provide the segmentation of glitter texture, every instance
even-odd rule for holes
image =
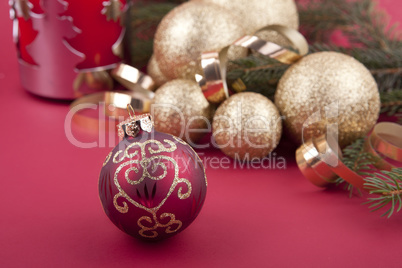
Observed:
[[[182,79],[176,79],[166,83],[156,91],[153,108],[151,109],[154,115],[155,130],[174,135],[190,143],[195,142],[204,135],[207,131],[198,133],[193,130],[206,129],[212,118],[214,109],[205,98],[201,89],[196,82]]]
[[[370,73],[364,66],[352,57],[337,52],[320,52],[307,56],[289,68],[280,80],[275,97],[275,103],[283,116],[286,129],[291,138],[299,144],[313,136],[317,137],[326,132],[327,127],[332,124],[338,127],[339,143],[342,148],[358,138],[363,137],[374,125],[378,118],[380,107],[380,99],[377,85]]]
[[[296,5],[293,0],[192,0],[196,2],[213,3],[228,9],[238,18],[242,18],[242,24],[246,29],[247,34],[252,34],[260,28],[270,25],[281,25],[296,29],[298,28],[299,23],[299,19]]]
[[[274,104],[268,98],[256,93],[247,92],[236,94],[227,99],[217,110],[214,116],[213,125],[213,135],[216,143],[225,154],[233,158],[240,160],[258,158],[262,158],[269,154],[278,145],[282,131],[282,125],[279,113]]]
[[[168,79],[161,71],[158,63],[156,60],[155,56],[152,55],[148,63],[147,70],[147,74],[152,77],[157,87],[158,87],[162,85],[168,81]]]
[[[228,10],[217,5],[194,2],[187,2],[175,8],[165,16],[159,25],[154,40],[154,54],[159,65],[160,70],[168,79],[183,78],[194,80],[195,74],[203,74],[202,69],[200,64],[201,54],[206,51],[217,51],[230,44],[245,34],[241,17],[237,18]],[[246,55],[246,49],[235,47],[231,47],[228,53],[229,61]]]

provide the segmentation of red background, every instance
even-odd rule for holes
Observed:
[[[0,29],[2,38],[0,53],[1,134],[0,145],[0,174],[1,178],[0,195],[0,267],[39,267],[146,266],[218,266],[345,267],[401,267],[402,212],[389,219],[381,218],[379,213],[370,213],[362,198],[356,197],[349,199],[347,193],[341,190],[321,190],[309,183],[299,171],[294,162],[294,147],[283,141],[277,151],[277,156],[284,156],[287,161],[287,170],[262,169],[244,169],[228,170],[207,168],[209,186],[205,205],[199,216],[189,228],[171,239],[158,243],[146,243],[138,241],[121,232],[108,220],[101,207],[97,191],[98,175],[104,159],[111,148],[80,149],[69,143],[64,132],[64,121],[69,108],[69,103],[51,101],[36,97],[24,91],[19,82],[16,51],[12,39],[12,29],[8,14],[7,1],[0,1]],[[382,0],[380,5],[391,14],[393,22],[400,18],[402,3],[397,0]],[[205,157],[224,156],[217,150],[206,150]]]

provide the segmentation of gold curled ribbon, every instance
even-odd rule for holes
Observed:
[[[294,63],[308,53],[308,44],[303,35],[296,30],[284,26],[276,25],[271,25],[258,30],[256,33],[267,30],[272,30],[277,32],[287,38],[291,43],[293,48],[299,51],[296,53],[271,42],[263,40],[254,35],[247,35],[242,37],[230,45],[225,47],[219,51],[204,52],[201,56],[201,65],[204,72],[204,76],[196,75],[196,80],[199,84],[207,100],[211,103],[219,104],[229,97],[226,79],[227,51],[231,45],[251,49],[265,56],[267,56],[285,64],[290,64]]]
[[[341,151],[337,142],[333,137],[324,134],[317,138],[313,138],[301,145],[296,152],[296,160],[300,170],[307,179],[315,185],[321,187],[325,187],[334,182],[339,177],[340,177],[357,188],[368,191],[364,186],[365,181],[363,177],[350,169],[341,161],[342,157]],[[402,126],[395,123],[383,122],[376,125],[365,143],[365,150],[378,157],[378,161],[373,165],[382,170],[390,170],[396,166],[385,160],[382,156],[385,156],[391,159],[402,163]]]
[[[146,75],[137,69],[131,66],[126,64],[120,63],[111,72],[112,77],[118,81],[122,85],[128,89],[134,91],[144,92],[148,91],[152,91],[156,89],[156,84],[150,76]]]
[[[102,92],[86,95],[76,100],[70,105],[70,109],[73,113],[72,121],[76,124],[89,129],[96,130],[99,128],[99,122],[100,118],[96,117],[91,117],[84,111],[88,109],[93,109],[92,105],[99,105],[104,103],[103,112],[107,118],[117,120],[119,116],[126,116],[126,108],[128,104],[131,105],[136,112],[141,114],[150,112],[151,105],[154,97],[154,93],[150,91],[145,92],[127,91],[108,91],[106,92]]]

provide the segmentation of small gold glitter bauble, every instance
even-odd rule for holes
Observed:
[[[275,24],[289,27],[297,30],[299,23],[298,12],[294,0],[193,0],[191,1],[216,4],[226,8],[235,14],[237,17],[242,19],[243,25],[246,29],[247,34],[252,34],[259,29],[266,26]]]
[[[213,123],[213,136],[217,146],[227,155],[237,160],[251,160],[256,158],[260,159],[268,155],[278,145],[282,131],[282,125],[279,113],[276,107],[269,99],[258,93],[246,92],[233,95],[222,104],[217,110],[214,116]]]
[[[328,127],[337,129],[339,141],[339,145],[343,147],[364,136],[374,125],[378,118],[380,107],[380,102],[377,84],[368,70],[359,62],[352,57],[337,52],[318,52],[305,57],[289,68],[280,80],[278,86],[275,97],[275,103],[283,116],[286,129],[291,138],[300,144],[312,137],[316,137],[326,132]]]
[[[242,25],[241,18],[237,18],[228,10],[217,5],[194,2],[188,2],[176,7],[163,18],[156,31],[154,42],[154,54],[162,72],[168,79],[183,78],[193,80],[195,79],[195,74],[203,74],[202,69],[200,64],[201,54],[207,51],[216,51],[232,43],[246,33]],[[246,49],[238,47],[231,47],[228,52],[228,59],[231,60],[245,56],[247,51]]]
[[[213,114],[214,109],[205,98],[201,89],[195,81],[180,79],[176,79],[168,82],[161,86],[155,93],[154,102],[151,109],[153,115],[156,131],[167,133],[181,138],[186,141],[191,145],[201,138],[205,133],[209,132],[210,124]]]
[[[147,70],[147,74],[152,78],[156,85],[156,87],[158,87],[162,85],[168,81],[168,80],[164,74],[160,71],[159,65],[154,56],[152,55],[148,63]]]

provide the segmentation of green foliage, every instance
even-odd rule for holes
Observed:
[[[382,106],[381,109],[381,113],[387,113],[388,116],[397,116],[402,117],[402,91],[401,89],[399,90],[395,90],[387,92],[381,92],[381,96],[380,94]]]
[[[372,174],[370,177],[366,178],[365,186],[370,189],[370,193],[378,195],[378,197],[372,197],[368,198],[369,201],[365,204],[370,204],[369,208],[373,208],[372,211],[378,210],[390,204],[389,208],[382,216],[388,215],[388,219],[392,216],[395,211],[398,212],[402,209],[402,201],[401,197],[402,193],[402,168],[396,168],[391,171],[382,171],[379,173]]]
[[[127,22],[126,21],[127,33],[125,42],[130,56],[131,64],[137,67],[142,67],[146,65],[153,52],[153,40],[158,24],[167,13],[175,7],[176,7],[178,3],[184,1],[167,1],[163,2],[137,1],[132,3],[128,11]]]
[[[378,158],[369,153],[364,150],[365,139],[362,138],[357,140],[353,143],[342,150],[342,156],[343,154],[342,162],[350,169],[358,174],[362,176],[367,176],[371,175],[370,170],[372,170],[372,165],[378,161]],[[338,178],[335,182],[337,185],[342,184],[344,185],[344,188],[348,190],[351,197],[354,190],[353,186],[345,181],[341,178]]]
[[[227,74],[228,85],[230,85],[234,82],[239,79],[246,85],[248,91],[260,93],[272,99],[275,93],[277,84],[278,81],[289,66],[259,54],[252,54],[248,57],[232,61],[230,70]]]
[[[402,194],[402,168],[396,168],[391,171],[382,170],[376,173],[371,172],[373,169],[373,165],[380,159],[365,151],[364,148],[365,139],[358,139],[352,144],[344,149],[343,150],[343,157],[342,161],[347,167],[364,177],[365,182],[364,185],[371,195],[378,195],[374,197],[369,197],[367,202],[364,204],[369,204],[372,211],[376,211],[388,205],[391,205],[386,212],[382,216],[388,215],[388,218],[392,216],[395,211],[398,212],[401,210],[402,206],[401,198]],[[341,177],[336,180],[336,184],[343,184],[345,189],[348,189],[351,197],[354,189],[353,186],[345,181]]]

